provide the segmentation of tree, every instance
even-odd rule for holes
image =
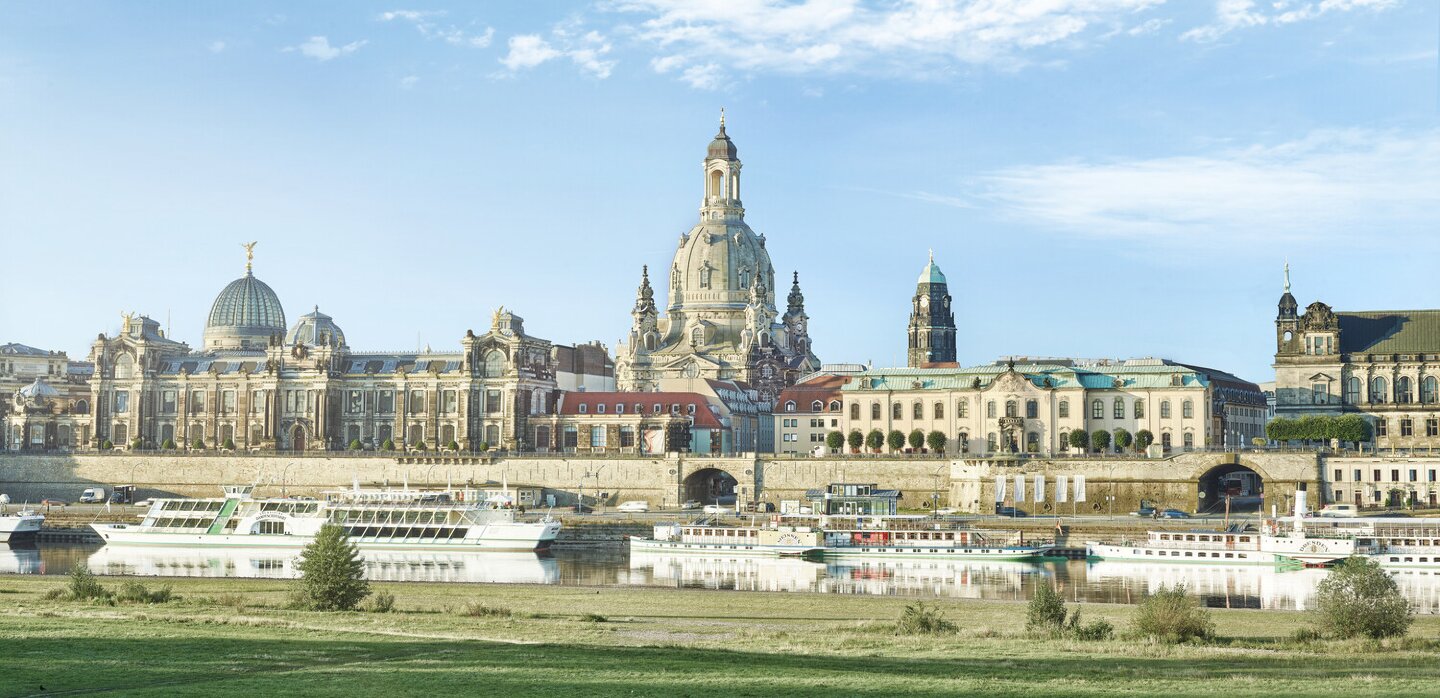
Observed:
[[[1183,583],[1169,588],[1162,584],[1158,589],[1143,601],[1137,608],[1134,619],[1134,627],[1139,635],[1156,638],[1166,642],[1184,642],[1194,639],[1207,639],[1214,635],[1214,625],[1209,612],[1200,607],[1196,599],[1187,594]]]
[[[363,446],[359,439],[352,439],[348,446],[350,450],[354,451],[358,451],[362,450]]]
[[[1064,627],[1067,611],[1062,599],[1050,584],[1042,582],[1035,587],[1032,597],[1028,605],[1026,629],[1058,634]]]
[[[1364,636],[1376,639],[1404,635],[1413,621],[1411,605],[1401,594],[1394,579],[1375,561],[1357,556],[1349,558],[1331,570],[1325,579],[1318,584],[1314,606],[1315,622],[1323,632],[1342,638]]]
[[[1122,428],[1118,428],[1114,430],[1113,441],[1118,451],[1123,451],[1129,448],[1133,443],[1133,438],[1130,432]]]
[[[1145,451],[1154,441],[1154,434],[1148,430],[1143,429],[1136,432],[1135,437],[1135,446],[1138,451]]]
[[[854,452],[858,452],[862,445],[864,444],[865,438],[859,430],[852,430],[847,438],[847,442],[853,453]]]
[[[925,433],[918,428],[911,431],[906,440],[912,449],[913,450],[918,451],[925,445]]]
[[[840,431],[836,430],[828,433],[826,437],[826,445],[829,450],[834,451],[838,451],[844,447],[845,443],[845,436]]]
[[[938,453],[944,453],[948,442],[948,437],[944,432],[937,430],[929,432],[926,438],[926,443],[931,450]]]
[[[885,435],[878,429],[872,429],[867,435],[865,441],[866,446],[873,451],[877,452],[884,446],[885,440]]]
[[[395,446],[393,440],[389,439],[385,439],[381,445],[381,449],[385,451],[395,451]]]
[[[1335,437],[1342,441],[1355,442],[1369,442],[1372,438],[1372,432],[1371,423],[1358,414],[1347,414],[1335,418]]]
[[[370,592],[368,583],[364,578],[364,566],[357,547],[349,542],[342,527],[327,523],[321,527],[313,542],[305,547],[297,566],[302,574],[295,595],[296,604],[307,609],[324,611],[353,609]]]
[[[1073,448],[1079,449],[1083,451],[1088,449],[1089,441],[1089,434],[1082,429],[1077,429],[1069,433],[1069,445]]]
[[[905,435],[898,430],[891,430],[886,437],[887,444],[892,451],[900,451],[905,446]]]
[[[1110,432],[1102,429],[1094,430],[1091,436],[1091,442],[1096,450],[1103,453],[1108,449],[1111,440],[1111,436]]]

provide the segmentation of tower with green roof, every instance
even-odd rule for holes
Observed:
[[[912,311],[908,328],[907,364],[911,367],[920,367],[934,363],[949,363],[957,361],[956,346],[956,327],[946,277],[934,261],[932,252],[926,266],[918,278],[917,291],[912,300]]]

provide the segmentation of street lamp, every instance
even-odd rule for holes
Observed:
[[[291,461],[282,468],[282,477],[281,481],[282,493],[282,498],[287,496],[287,492],[288,470],[295,465],[295,461]]]

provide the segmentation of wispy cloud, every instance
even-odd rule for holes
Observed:
[[[626,13],[647,16],[632,30],[635,36],[660,50],[651,65],[658,72],[675,74],[696,87],[710,89],[723,81],[723,71],[765,71],[798,74],[859,70],[912,75],[955,63],[1019,65],[1024,51],[1066,43],[1082,43],[1094,28],[1123,28],[1138,14],[1165,2],[1161,0],[908,0],[882,4],[865,3],[860,0],[708,0],[618,0],[607,7]],[[1140,22],[1144,32],[1160,27]]]
[[[1363,130],[1325,130],[1279,145],[1254,145],[1215,153],[1099,162],[1067,162],[1008,168],[978,177],[964,198],[922,193],[914,197],[948,205],[984,205],[1004,215],[1048,230],[1091,237],[1145,239],[1153,242],[1202,243],[1309,240],[1370,233],[1403,234],[1409,231],[1433,231],[1440,212],[1440,130],[1409,134]]]
[[[305,56],[324,62],[353,53],[367,44],[368,40],[358,40],[339,46],[332,46],[326,36],[313,36],[299,45],[282,49],[286,52],[298,52]]]
[[[1289,24],[1314,19],[1332,12],[1345,12],[1355,10],[1387,10],[1397,5],[1399,0],[1321,0],[1317,2],[1298,2],[1294,0],[1274,0],[1259,6],[1252,0],[1216,0],[1215,22],[1188,30],[1181,35],[1182,39],[1200,42],[1214,41],[1233,31],[1259,26]]]
[[[507,41],[507,54],[499,59],[511,75],[559,58],[568,58],[577,68],[599,79],[605,79],[611,75],[616,62],[605,57],[612,51],[612,46],[605,36],[596,31],[580,32],[571,24],[556,26],[547,38],[537,34],[512,35]]]
[[[494,28],[486,26],[483,31],[461,28],[452,23],[447,23],[440,21],[448,15],[444,10],[393,10],[379,14],[378,19],[383,22],[402,22],[411,24],[423,36],[428,39],[441,40],[451,45],[478,48],[488,47],[492,42],[494,34]]]
[[[219,54],[226,50],[227,46],[226,42],[222,40],[214,40],[207,47],[210,53]]]

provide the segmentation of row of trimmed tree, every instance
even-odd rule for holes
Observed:
[[[1361,416],[1356,414],[1336,415],[1311,415],[1296,419],[1284,418],[1276,418],[1266,424],[1266,435],[1270,440],[1280,442],[1300,441],[1305,442],[1338,440],[1344,442],[1365,442],[1371,440],[1373,434],[1371,424]]]
[[[1122,453],[1132,448],[1138,452],[1142,452],[1154,442],[1154,434],[1148,430],[1142,429],[1133,434],[1121,427],[1111,431],[1100,429],[1089,433],[1079,429],[1069,432],[1068,444],[1071,448],[1086,452],[1108,452],[1113,445],[1115,452]]]
[[[848,445],[853,452],[859,452],[863,446],[877,453],[887,446],[891,451],[898,452],[908,446],[915,452],[927,447],[932,452],[943,453],[946,449],[949,439],[945,433],[938,431],[925,432],[919,429],[912,430],[908,435],[898,430],[893,430],[886,434],[877,428],[866,434],[854,429],[847,436],[838,431],[832,431],[827,434],[826,444],[829,449],[837,451]]]

